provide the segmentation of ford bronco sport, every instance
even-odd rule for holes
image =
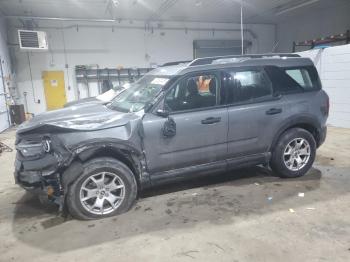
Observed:
[[[240,167],[262,164],[268,166],[281,177],[292,178],[304,175],[314,163],[316,149],[325,141],[327,120],[329,108],[329,98],[323,90],[316,70],[311,60],[292,54],[272,54],[202,58],[189,63],[160,67],[150,72],[116,97],[111,103],[74,106],[37,115],[18,129],[16,142],[17,156],[15,162],[15,181],[25,189],[37,192],[62,207],[66,207],[73,216],[80,219],[95,219],[118,214],[127,211],[133,204],[140,190],[160,183],[221,172]]]

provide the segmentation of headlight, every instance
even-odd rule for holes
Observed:
[[[50,140],[46,138],[39,142],[37,141],[24,141],[20,143],[16,146],[16,149],[25,157],[32,157],[39,156],[45,153],[46,152],[47,153],[51,151],[51,142]]]
[[[49,153],[51,150],[51,140],[49,139],[43,139],[42,141],[42,145],[44,152]]]

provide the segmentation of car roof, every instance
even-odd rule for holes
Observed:
[[[307,58],[303,58],[296,54],[261,54],[257,55],[229,56],[223,56],[200,58],[194,60],[190,62],[187,61],[183,62],[172,62],[166,64],[175,64],[168,66],[162,66],[155,69],[149,72],[148,74],[153,75],[162,75],[167,76],[182,75],[193,72],[212,70],[219,69],[230,68],[234,67],[237,68],[241,67],[262,66],[294,67],[307,66],[312,66],[314,65],[311,59]]]
[[[147,73],[147,75],[164,76],[171,76],[178,75],[182,70],[186,69],[188,64],[176,64],[178,65],[164,66],[158,67]]]

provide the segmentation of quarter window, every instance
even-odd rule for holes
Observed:
[[[308,71],[309,70],[302,68],[304,69],[289,69],[285,70],[286,74],[289,76],[301,86],[302,88],[307,89],[312,89],[313,87],[313,86],[310,75]]]
[[[178,84],[170,90],[167,94],[165,98],[165,106],[168,110],[173,111],[180,111],[187,110],[210,107],[215,106],[216,104],[218,85],[218,80],[216,76],[211,74],[204,74],[191,77],[188,77],[178,82]]]
[[[318,90],[322,87],[319,79],[318,74],[315,68],[311,66],[294,68],[283,68],[275,66],[266,66],[265,69],[269,76],[273,84],[273,88],[275,93],[279,93],[284,94],[301,92],[306,91]]]

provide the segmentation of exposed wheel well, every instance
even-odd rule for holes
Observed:
[[[123,163],[131,170],[135,177],[138,187],[139,189],[140,187],[140,168],[138,164],[135,161],[130,152],[123,150],[119,150],[114,148],[108,147],[105,147],[97,149],[92,149],[82,152],[79,156],[80,159],[83,163],[97,157],[108,157],[113,158]]]
[[[320,135],[318,129],[314,126],[310,124],[300,123],[302,124],[297,124],[287,129],[296,128],[301,128],[306,130],[312,134],[316,142],[317,147],[319,145]]]
[[[283,134],[284,133],[288,130],[289,130],[293,128],[301,128],[306,130],[311,133],[314,138],[316,142],[317,147],[319,146],[320,140],[320,135],[318,130],[314,125],[306,123],[299,123],[289,126],[281,131],[274,141],[272,145],[272,150]]]

